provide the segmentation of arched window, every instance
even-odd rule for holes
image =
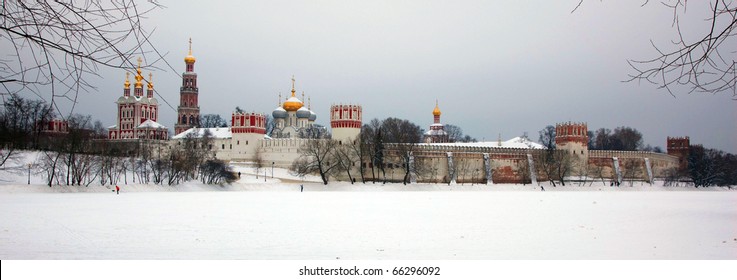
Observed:
[[[189,120],[190,125],[195,124],[195,119],[193,115],[190,115]]]
[[[182,115],[182,124],[187,124],[187,120],[186,115]]]

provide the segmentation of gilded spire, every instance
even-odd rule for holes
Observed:
[[[292,87],[291,91],[292,95],[290,96],[295,97],[295,79],[293,74],[292,79]]]
[[[126,77],[124,85],[124,89],[129,89],[130,87],[129,74],[131,73],[127,72],[126,73]]]
[[[148,85],[148,89],[151,90],[153,90],[153,84],[152,77],[152,73],[149,73]]]
[[[141,74],[142,73],[141,68],[142,59],[139,57],[137,61],[138,61],[137,75],[135,77],[136,81],[135,86],[137,88],[142,88],[142,82],[143,78]]]
[[[300,100],[304,101],[305,99],[305,95],[303,90],[302,93],[302,99]]]

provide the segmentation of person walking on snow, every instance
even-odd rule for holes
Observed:
[[[116,185],[116,194],[119,194],[120,189],[118,185]]]
[[[541,186],[541,191],[545,191],[544,187],[541,185],[540,188]]]
[[[303,185],[300,185],[300,192],[303,192]]]

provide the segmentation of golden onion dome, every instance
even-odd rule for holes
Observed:
[[[192,42],[190,37],[189,42],[189,50],[188,54],[184,59],[185,63],[190,64],[190,63],[194,63],[196,60],[194,56],[192,54],[192,50],[191,46]]]
[[[196,61],[195,57],[191,54],[191,50],[189,54],[190,55],[187,55],[184,59],[185,63],[194,63]]]
[[[438,105],[437,100],[436,99],[436,105],[433,111],[433,115],[436,116],[440,116],[441,114],[441,112]]]
[[[139,67],[137,70],[137,75],[135,77],[136,81],[135,86],[135,88],[142,88],[142,82],[143,78],[141,74],[141,70]]]
[[[285,110],[290,111],[290,112],[299,110],[304,104],[302,101],[295,96],[295,80],[293,75],[292,80],[292,82],[291,97],[284,102],[282,106]]]
[[[303,107],[303,102],[294,96],[292,96],[283,103],[282,108],[286,110],[287,111],[296,111]]]

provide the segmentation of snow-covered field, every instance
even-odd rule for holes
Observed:
[[[545,192],[534,186],[510,185],[476,186],[416,185],[330,184],[305,183],[305,192],[299,192],[299,183],[287,183],[286,171],[275,171],[275,176],[286,180],[256,178],[245,174],[240,182],[224,187],[189,183],[179,186],[121,185],[121,195],[115,195],[109,186],[72,187],[42,185],[42,178],[32,178],[32,185],[25,185],[25,176],[0,173],[5,182],[0,187],[0,259],[398,259],[737,259],[737,192],[721,188],[697,189],[690,187],[668,187],[643,185],[611,187],[596,183],[589,187],[547,187]]]
[[[295,185],[275,185],[280,191],[124,192],[120,195],[109,192],[83,193],[0,193],[0,259],[395,259],[737,259],[737,191],[637,192],[610,192],[430,191],[410,192],[388,191],[311,191],[325,186],[311,185],[302,194]]]

